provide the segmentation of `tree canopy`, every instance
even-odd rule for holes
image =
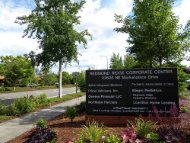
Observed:
[[[40,44],[40,48],[42,49],[42,53],[38,54],[38,62],[39,62],[46,66],[59,62],[60,84],[60,91],[62,86],[61,80],[62,78],[62,64],[65,63],[70,62],[73,60],[77,61],[77,56],[78,54],[77,49],[77,45],[80,44],[86,45],[87,43],[86,36],[90,36],[87,30],[79,32],[76,29],[76,25],[80,24],[78,13],[82,8],[85,3],[85,1],[72,2],[71,0],[35,0],[36,6],[34,10],[32,10],[31,14],[27,16],[18,17],[16,20],[17,23],[21,24],[27,24],[27,28],[24,31],[24,36],[28,36],[30,38],[37,38]],[[59,92],[62,93],[62,91]]]
[[[135,68],[138,64],[134,56],[130,55],[126,55],[124,61],[124,68],[126,69],[130,69]]]
[[[124,56],[124,59],[121,59],[123,58],[119,55],[121,54],[117,54],[113,53],[113,54],[110,61],[110,68],[113,69],[130,69],[134,68],[138,66],[138,62],[137,62],[135,57],[131,55],[128,55],[128,54]]]
[[[77,42],[85,45],[87,42],[84,36],[89,35],[87,30],[80,32],[74,29],[76,25],[80,24],[79,18],[80,18],[77,14],[82,7],[86,1],[74,2],[69,1],[71,0],[45,0],[47,1],[41,0],[35,0],[36,6],[30,15],[26,16],[18,17],[16,22],[20,24],[27,24],[27,28],[24,31],[24,36],[28,36],[30,38],[37,38],[40,43],[40,48],[42,48],[41,61],[44,65],[53,62],[58,62],[63,59],[68,62],[74,59],[77,60]]]
[[[7,80],[9,80],[10,83],[12,83],[12,86],[14,87],[14,91],[17,83],[18,84],[21,80],[30,78],[34,78],[34,72],[31,62],[26,58],[22,56],[12,57],[14,56],[8,56],[4,57],[1,57],[2,65],[4,70],[4,74]]]
[[[62,72],[63,77],[62,75],[63,79],[62,77],[63,84],[72,84],[73,76],[67,72],[65,71]]]
[[[133,10],[132,14],[124,18],[120,15],[115,15],[115,20],[119,23],[124,24],[120,27],[115,28],[116,32],[128,33],[129,37],[127,41],[130,45],[127,50],[129,53],[134,55],[139,63],[143,67],[151,67],[159,65],[161,67],[163,63],[182,60],[185,51],[189,49],[189,43],[190,45],[189,36],[189,23],[183,29],[178,23],[178,17],[176,17],[172,11],[172,5],[174,4],[174,0],[134,0]]]
[[[122,57],[118,54],[113,53],[112,58],[111,56],[110,67],[112,69],[123,69],[124,67]]]

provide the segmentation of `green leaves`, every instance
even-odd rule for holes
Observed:
[[[90,36],[89,32],[86,30],[79,32],[75,30],[74,26],[80,24],[78,13],[81,9],[85,3],[85,1],[76,2],[72,2],[69,0],[45,0],[47,1],[41,0],[35,0],[36,8],[32,11],[30,15],[26,16],[18,17],[15,22],[21,24],[27,24],[27,28],[24,31],[24,36],[32,37],[38,39],[40,43],[40,48],[42,48],[42,53],[37,57],[40,57],[40,60],[43,65],[50,65],[53,63],[59,62],[61,59],[65,58],[67,63],[73,60],[77,60],[77,42],[86,45],[87,43],[85,36]]]
[[[76,108],[71,106],[72,107],[67,107],[66,112],[66,116],[70,118],[71,122],[73,122],[73,120],[75,117],[77,113],[76,112]]]
[[[30,78],[32,77],[33,79],[34,75],[34,70],[32,66],[31,61],[27,60],[27,58],[20,56],[15,57],[11,56],[7,56],[5,57],[1,57],[3,69],[4,69],[4,75],[5,75],[7,80],[9,80],[12,84],[14,86],[20,82],[18,81],[20,81],[24,79]]]
[[[31,38],[37,38],[39,42],[39,47],[43,50],[38,56],[39,62],[43,65],[41,66],[49,67],[58,62],[59,62],[59,72],[61,75],[62,67],[62,63],[69,63],[73,60],[77,61],[77,54],[78,56],[77,47],[77,43],[85,45],[87,44],[86,36],[90,36],[89,32],[86,30],[78,32],[75,28],[76,25],[80,24],[78,13],[86,2],[82,0],[78,2],[73,2],[70,0],[35,0],[36,8],[32,11],[30,15],[26,16],[18,17],[15,22],[21,24],[27,24],[27,28],[24,31],[24,36],[27,36]],[[60,82],[60,89],[62,86]],[[61,93],[60,96],[61,98]]]
[[[133,13],[129,16],[123,18],[119,15],[115,15],[115,20],[119,23],[123,23],[123,26],[115,28],[115,31],[129,34],[129,39],[127,40],[130,45],[127,50],[131,54],[135,55],[139,63],[143,67],[151,67],[159,65],[160,66],[165,63],[172,61],[177,61],[183,57],[184,51],[185,46],[187,50],[188,45],[190,42],[188,38],[187,39],[188,33],[189,25],[186,26],[185,30],[182,30],[178,23],[178,19],[172,11],[172,6],[175,0],[145,0],[141,1],[137,0],[134,0]],[[182,33],[186,31],[186,34],[182,34]]]
[[[116,55],[114,52],[111,58],[110,68],[113,69],[123,69],[124,67],[122,59],[122,56],[121,58],[119,54]]]

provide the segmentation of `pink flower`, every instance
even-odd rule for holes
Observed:
[[[123,143],[127,143],[129,140],[129,136],[128,136],[125,134],[122,135]]]
[[[67,141],[64,143],[75,143],[72,141]]]
[[[135,133],[131,133],[131,139],[135,140],[137,138],[137,134]]]
[[[142,143],[142,141],[138,139],[137,140],[136,138],[135,143]]]

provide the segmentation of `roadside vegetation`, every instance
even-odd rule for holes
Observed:
[[[7,119],[23,115],[23,114],[35,111],[40,109],[43,108],[53,105],[57,103],[59,103],[70,100],[75,98],[80,97],[84,95],[84,93],[80,92],[81,93],[74,94],[70,94],[66,95],[61,98],[55,97],[57,98],[52,98],[48,99],[46,95],[44,94],[39,95],[35,97],[36,96],[30,95],[32,96],[26,96],[22,98],[20,98],[14,101],[10,106],[6,106],[2,104],[0,104],[0,121],[7,120]]]
[[[34,58],[32,54],[30,53],[29,55],[19,56],[1,56],[0,59],[0,93],[18,92],[25,91],[41,90],[46,89],[58,88],[59,86],[59,75],[52,72],[51,73],[51,68],[44,68],[40,69],[36,67],[35,67],[33,62]],[[82,72],[75,72],[71,73],[71,74],[63,70],[62,75],[62,87],[76,87],[77,90],[79,85],[82,92],[83,90],[84,92],[85,82],[85,72],[81,71]]]

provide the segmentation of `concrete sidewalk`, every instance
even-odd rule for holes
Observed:
[[[66,106],[71,106],[76,105],[81,103],[79,102],[85,101],[85,96],[78,98],[68,101],[58,104],[47,109],[43,109],[37,112],[30,113],[24,116],[7,121],[3,123],[0,123],[0,143],[4,143],[14,138],[31,129],[35,127],[35,124],[37,120],[41,117],[47,120],[49,120],[65,112]]]

